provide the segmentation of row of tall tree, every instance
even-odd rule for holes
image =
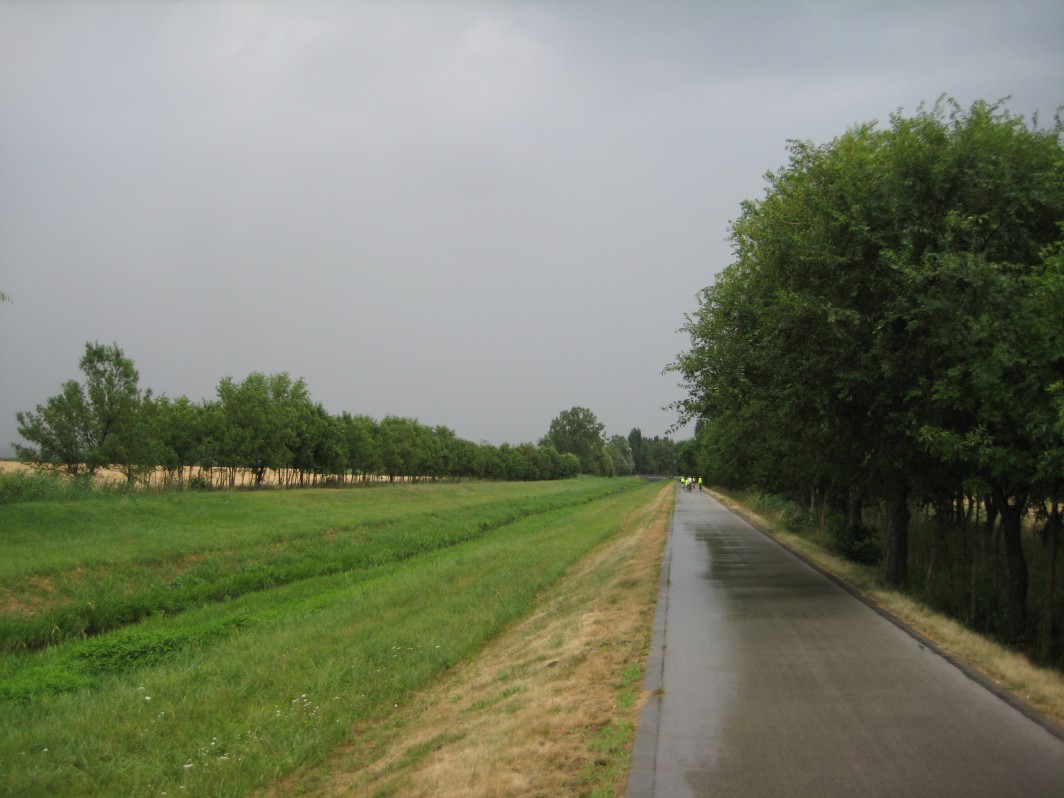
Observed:
[[[634,474],[672,475],[676,473],[677,444],[667,437],[644,439],[639,428],[633,428],[627,437],[619,435],[606,436],[604,426],[589,408],[574,407],[560,413],[551,423],[548,433],[540,440],[540,445],[575,454],[580,462],[582,472],[606,476],[624,476]]]
[[[139,386],[139,372],[116,344],[87,343],[80,365],[84,381],[68,380],[57,394],[31,412],[17,413],[19,433],[30,445],[14,444],[19,458],[73,474],[93,474],[103,467],[119,468],[131,483],[162,473],[166,481],[182,484],[190,481],[232,487],[249,474],[252,484],[303,485],[379,478],[540,480],[572,477],[584,473],[618,477],[638,472],[673,474],[675,446],[669,438],[644,439],[637,428],[628,436],[605,437],[604,426],[590,409],[579,407],[560,412],[539,444],[495,445],[465,441],[445,426],[428,427],[412,419],[389,416],[379,422],[365,415],[331,414],[311,398],[305,381],[282,374],[253,373],[240,382],[226,376],[217,386],[217,400],[197,403],[185,398],[156,397]]]
[[[716,482],[803,494],[848,514],[853,536],[866,535],[861,510],[871,500],[888,510],[883,563],[888,581],[900,585],[907,580],[909,520],[914,506],[957,507],[977,496],[1001,525],[1007,562],[1007,638],[1022,640],[1027,626],[1029,575],[1021,538],[1026,519],[1042,514],[1055,563],[1064,490],[1064,131],[1060,118],[1048,129],[982,101],[964,109],[947,99],[910,117],[894,114],[888,127],[857,125],[826,145],[792,141],[788,165],[768,174],[764,197],[745,202],[729,233],[735,259],[699,297],[699,309],[685,319],[692,346],[669,367],[681,375],[688,396],[676,405],[682,421],[697,421],[697,468]]]
[[[170,482],[207,481],[210,485],[233,486],[247,473],[255,486],[269,481],[291,486],[375,478],[541,480],[573,477],[582,472],[578,456],[548,444],[493,445],[463,440],[445,426],[428,427],[412,419],[389,416],[379,422],[365,415],[331,414],[311,398],[305,382],[282,374],[253,373],[240,382],[226,376],[217,386],[217,400],[197,403],[185,398],[156,397],[140,388],[138,371],[117,345],[89,343],[80,362],[85,381],[67,380],[60,393],[30,412],[18,412],[19,433],[31,446],[15,445],[21,459],[58,468],[70,474],[94,473],[103,467],[119,467],[131,483],[162,471]]]
[[[682,471],[688,472],[691,470],[681,468],[678,462],[679,445],[667,436],[644,437],[639,428],[633,428],[629,434],[627,440],[632,454],[635,473],[650,475],[674,475]]]

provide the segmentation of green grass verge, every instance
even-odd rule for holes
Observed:
[[[616,785],[627,778],[631,761],[631,754],[636,728],[632,718],[623,716],[612,721],[597,731],[588,743],[588,747],[596,755],[593,763],[588,766],[583,776],[589,798],[612,798]],[[630,715],[645,678],[645,670],[641,663],[630,665],[624,670],[615,686],[617,691],[617,705],[624,715]]]

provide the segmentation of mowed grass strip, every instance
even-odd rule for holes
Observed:
[[[179,619],[157,619],[153,623],[180,622],[191,636],[198,629],[224,629],[153,663],[97,678],[91,688],[3,703],[0,792],[13,795],[178,795],[184,790],[214,796],[245,795],[298,768],[319,761],[360,723],[387,724],[410,697],[451,666],[477,652],[493,636],[533,607],[536,597],[596,545],[618,533],[626,516],[655,497],[658,486],[630,482],[628,490],[521,519],[476,539],[381,567],[371,578],[344,573],[313,578],[189,612]]]
[[[369,568],[467,540],[520,518],[595,498],[626,486],[626,481],[584,480],[532,484],[406,485],[370,489],[218,494],[171,494],[108,498],[81,502],[23,504],[0,508],[0,652],[13,652],[113,630],[159,613],[175,613],[207,602],[218,601],[320,575]]]

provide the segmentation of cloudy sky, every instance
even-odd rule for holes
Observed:
[[[0,306],[0,455],[17,436],[16,410],[31,410],[76,377],[86,341],[118,342],[154,393],[209,400],[221,378],[283,372],[306,380],[313,397],[331,411],[405,416],[489,443],[536,441],[559,411],[578,405],[592,409],[612,434],[665,434],[676,417],[662,408],[681,397],[674,377],[661,371],[687,343],[677,330],[731,254],[725,238],[742,200],[762,195],[764,173],[785,163],[788,138],[826,142],[849,128],[952,95],[962,104],[1007,97],[1010,111],[1050,123],[1064,98],[1064,4],[1057,0],[881,0],[557,1],[201,2],[0,0],[0,289],[14,301]]]

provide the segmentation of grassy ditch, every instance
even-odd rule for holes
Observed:
[[[324,558],[333,565],[288,581],[274,579],[246,592],[204,595],[174,612],[152,612],[91,637],[73,637],[39,651],[9,652],[0,659],[1,793],[15,795],[177,795],[183,791],[219,796],[248,794],[317,761],[361,728],[387,727],[416,694],[534,608],[538,597],[595,547],[617,535],[623,520],[652,500],[661,487],[632,480],[587,480],[526,485],[405,486],[386,490],[146,497],[140,513],[113,501],[41,506],[20,525],[4,510],[0,550],[10,545],[20,551],[20,568],[11,568],[11,553],[3,551],[4,577],[17,584],[19,574],[54,584],[77,567],[44,542],[45,518],[62,519],[64,508],[79,507],[81,523],[57,521],[57,534],[75,550],[96,552],[82,572],[102,574],[98,594],[105,605],[145,591],[153,568],[195,555],[213,563],[216,581],[247,566],[238,553],[274,545],[279,558],[292,541],[330,541],[306,558]],[[381,547],[353,566],[335,564],[372,537]],[[246,507],[218,506],[227,498]]]
[[[0,653],[27,650],[114,630],[160,614],[172,615],[194,607],[329,574],[361,572],[478,537],[519,519],[594,500],[630,484],[623,481],[569,480],[550,483],[395,486],[363,490],[205,494],[188,493],[117,495],[76,502],[36,502],[4,507],[0,520]]]

